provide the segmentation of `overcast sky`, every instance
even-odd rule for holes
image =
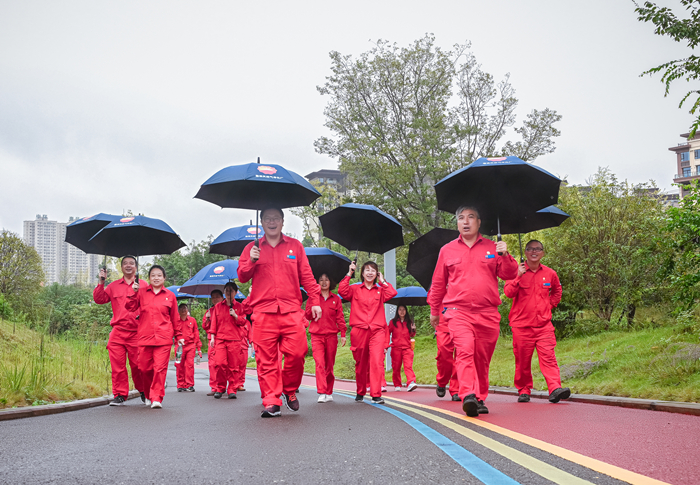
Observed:
[[[653,25],[637,22],[632,0],[552,1],[493,0],[423,1],[284,1],[250,2],[225,1],[43,2],[0,0],[0,227],[22,234],[22,222],[42,213],[57,221],[102,212],[119,214],[128,209],[167,221],[186,242],[220,234],[226,228],[248,222],[254,212],[226,209],[193,198],[201,183],[225,166],[256,161],[278,163],[303,175],[322,168],[337,168],[337,161],[314,153],[313,140],[330,133],[324,127],[323,109],[328,100],[315,90],[330,73],[329,51],[357,55],[370,49],[378,38],[406,46],[427,33],[435,33],[437,44],[444,49],[469,40],[478,62],[499,81],[508,72],[519,100],[518,125],[528,111],[550,107],[563,115],[555,152],[534,162],[573,183],[582,183],[601,166],[608,166],[618,177],[635,183],[653,180],[663,189],[670,189],[677,164],[668,148],[683,141],[678,135],[687,132],[693,117],[676,106],[685,90],[696,87],[680,82],[666,99],[659,76],[639,78],[641,71],[688,54],[686,47],[653,34]],[[301,222],[288,216],[285,229],[301,237]]]

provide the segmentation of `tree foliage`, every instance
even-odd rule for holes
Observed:
[[[209,253],[209,247],[214,237],[210,235],[205,239],[198,243],[192,241],[188,246],[169,255],[156,256],[153,263],[163,266],[166,271],[167,279],[166,283],[168,286],[173,285],[181,285],[203,268],[212,263],[226,259],[226,256]]]
[[[500,83],[483,70],[469,50],[471,44],[457,45],[449,52],[437,47],[433,35],[427,35],[406,48],[380,40],[374,48],[356,58],[336,52],[330,52],[332,73],[318,91],[330,98],[324,112],[332,137],[322,137],[315,141],[316,151],[339,160],[340,169],[347,174],[357,202],[373,204],[397,218],[404,227],[409,241],[420,236],[433,227],[443,226],[449,216],[437,211],[433,185],[443,177],[482,156],[515,155],[529,161],[554,150],[553,138],[560,134],[553,125],[561,118],[553,109],[533,110],[522,125],[514,130],[522,140],[502,143],[507,130],[515,125],[517,101],[507,75]]]
[[[668,7],[660,7],[655,2],[645,1],[641,7],[635,2],[638,19],[643,22],[652,22],[656,27],[654,32],[658,35],[667,36],[677,42],[685,42],[690,49],[694,49],[700,42],[700,0],[680,0],[680,5],[689,13],[689,18],[681,19]],[[646,71],[641,75],[651,75],[661,72],[662,76],[661,80],[665,85],[665,91],[664,96],[668,96],[671,84],[675,81],[684,79],[688,82],[697,81],[700,76],[700,57],[691,54],[688,57],[667,62]],[[684,95],[679,104],[679,109],[689,97],[696,96],[689,113],[695,114],[700,106],[700,91],[696,88],[689,91]],[[694,137],[697,130],[700,125],[700,116],[697,116],[691,127],[690,138]]]
[[[40,290],[44,276],[41,259],[36,250],[25,244],[21,238],[16,234],[3,229],[0,235],[0,293],[4,294],[9,300],[21,304],[32,299]]]

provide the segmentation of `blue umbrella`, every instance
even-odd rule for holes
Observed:
[[[234,299],[240,302],[246,299],[246,297],[239,289],[234,298]]]
[[[315,279],[318,280],[322,274],[326,274],[336,284],[340,282],[348,271],[350,263],[350,259],[339,253],[326,248],[313,248],[309,247],[304,249],[306,254]]]
[[[249,243],[254,241],[262,232],[261,226],[247,225],[229,228],[218,236],[210,245],[209,252],[213,254],[219,254],[231,257],[240,256],[243,250]]]
[[[110,223],[116,221],[122,216],[100,213],[95,215],[77,220],[67,225],[66,230],[65,241],[86,253],[93,254],[99,254],[99,249],[94,243],[90,241],[93,236]]]
[[[127,254],[132,254],[138,256],[160,254],[169,254],[186,245],[170,226],[161,220],[142,216],[129,216],[120,218],[108,224],[90,239],[101,254],[117,257],[121,257]]]
[[[181,286],[175,285],[166,288],[174,293],[177,299],[186,298],[206,298],[209,296],[207,295],[194,295],[180,292]]]
[[[414,306],[423,306],[427,305],[427,292],[424,288],[417,286],[406,287],[397,289],[397,295],[386,303],[395,305]]]
[[[223,286],[228,282],[237,278],[238,261],[229,259],[217,262],[206,266],[181,286],[180,291],[195,295],[210,295],[211,291],[215,289],[223,290]]]

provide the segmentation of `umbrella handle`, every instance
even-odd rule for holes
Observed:
[[[258,211],[256,208],[256,223],[255,228],[256,232],[256,236],[254,244],[254,247],[259,248],[259,236],[258,232],[259,222],[258,216],[259,217]],[[252,258],[252,262],[257,262],[258,258]],[[259,157],[258,159],[258,163],[260,163]]]
[[[500,229],[500,216],[497,216],[497,233],[498,231],[497,240],[499,242],[503,241],[502,240]],[[502,252],[498,252],[498,255],[501,256],[504,254]]]
[[[497,240],[498,242],[502,241],[502,238],[500,234],[497,235]],[[502,252],[498,252],[498,255],[501,256],[504,254]]]
[[[356,255],[353,261],[354,264],[358,263],[357,262],[359,251],[358,249],[356,252]],[[355,270],[352,270],[350,277],[350,279],[354,278],[355,274]]]

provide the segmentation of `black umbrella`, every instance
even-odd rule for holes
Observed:
[[[121,218],[121,216],[101,213],[75,221],[66,226],[65,242],[66,242],[89,254],[99,254],[99,249],[94,243],[90,241],[92,237],[108,224]]]
[[[459,231],[440,228],[435,228],[409,244],[409,249],[406,269],[426,290],[430,288],[432,278],[439,254],[440,249],[446,244],[454,240],[459,236]]]
[[[121,257],[128,254],[139,256],[161,254],[169,254],[186,245],[167,223],[161,220],[142,216],[132,216],[121,218],[107,225],[94,236],[90,241],[98,248],[100,253],[116,257]]]
[[[558,226],[571,216],[555,206],[549,206],[537,212],[525,215],[519,218],[501,218],[500,222],[501,234],[523,234],[549,228]],[[485,235],[498,235],[496,224],[491,221],[485,225],[483,220],[479,231]]]
[[[341,206],[319,217],[324,236],[340,244],[350,250],[357,250],[381,254],[404,244],[401,224],[391,216],[372,205],[367,205],[350,203]]]
[[[304,248],[315,279],[318,280],[322,274],[326,274],[336,284],[340,282],[346,274],[350,263],[350,259],[341,254],[326,248]]]

